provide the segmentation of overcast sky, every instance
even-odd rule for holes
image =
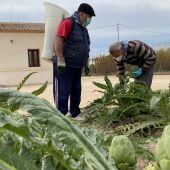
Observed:
[[[92,54],[103,53],[108,52],[108,47],[112,42],[117,41],[117,29],[116,24],[119,23],[120,41],[125,40],[139,39],[155,47],[156,44],[165,45],[170,44],[170,0],[83,0],[49,0],[49,1],[62,7],[66,10],[71,14],[76,11],[80,3],[84,2],[88,3],[92,5],[95,11],[96,15],[93,19],[91,25],[88,26],[91,39],[91,48]],[[6,22],[45,22],[43,0],[0,0],[0,21]],[[104,27],[106,28],[98,28],[95,27]],[[90,29],[92,28],[96,28],[96,29]]]

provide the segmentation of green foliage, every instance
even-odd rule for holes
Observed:
[[[103,84],[94,82],[95,85],[100,88],[104,90],[103,92],[103,96],[100,98],[91,103],[90,105],[86,107],[82,114],[87,115],[87,116],[90,120],[92,119],[96,121],[101,118],[103,121],[107,119],[105,126],[106,125],[111,121],[113,122],[116,121],[120,121],[120,120],[125,118],[128,116],[134,116],[139,115],[142,113],[146,113],[146,115],[149,111],[149,102],[152,95],[152,94],[151,90],[147,88],[144,84],[136,82],[129,82],[129,78],[128,77],[123,80],[127,83],[123,83],[125,84],[118,83],[113,86],[107,76],[105,76],[105,80],[106,84]],[[102,121],[101,124],[103,124]]]
[[[32,92],[32,94],[36,95],[37,96],[43,93],[47,87],[48,83],[48,81],[46,81],[40,88]],[[30,73],[26,76],[24,78],[19,84],[17,87],[17,90],[19,90],[23,87],[25,83],[30,77],[31,76],[36,73],[38,72],[32,72]]]
[[[142,134],[145,134],[145,130],[147,129],[147,133],[150,134],[149,132],[151,132],[152,128],[160,128],[160,126],[166,121],[163,119],[156,120],[158,119],[154,120],[148,121],[143,121],[142,123],[138,122],[133,124],[129,124],[127,125],[123,128],[121,130],[123,129],[123,133],[127,135],[128,136],[129,136],[134,133],[138,131],[142,132]]]
[[[131,143],[133,144],[133,146],[138,157],[144,160],[154,161],[155,159],[154,154],[152,152],[145,148],[141,145],[136,143],[136,141]]]
[[[42,156],[49,155],[50,162],[47,166],[47,161],[43,160],[43,167],[63,167],[70,170],[77,170],[81,169],[86,170],[92,169],[97,170],[116,170],[115,165],[106,159],[106,155],[103,149],[100,149],[99,145],[93,144],[95,140],[101,141],[100,137],[96,138],[93,137],[94,141],[92,142],[83,134],[81,130],[77,127],[66,117],[58,112],[54,107],[49,104],[46,100],[40,99],[34,95],[17,91],[5,89],[0,89],[0,98],[2,102],[8,102],[9,110],[13,110],[14,107],[27,112],[30,113],[31,117],[21,117],[18,119],[14,119],[14,114],[10,115],[0,111],[0,129],[11,132],[13,134],[19,136],[18,142],[19,144],[19,139],[23,139],[25,141],[29,143],[29,145],[20,145],[25,147],[23,148],[19,147],[17,151],[21,151],[19,153],[27,158],[28,156],[24,154],[30,152],[24,152],[31,150],[30,154],[31,153],[37,157],[39,154],[39,158],[33,165],[37,168],[41,167]],[[40,150],[40,153],[34,153],[31,148],[36,148]]]
[[[170,95],[169,91],[170,93],[169,89],[167,94],[167,92],[163,93],[161,93],[158,95],[153,96],[150,101],[150,108],[153,112],[157,112],[159,111],[160,116],[169,120],[170,120],[170,106],[169,99]]]
[[[29,79],[30,76],[38,72],[31,72],[31,73],[24,77],[25,78],[21,81],[17,87],[17,90],[20,90],[28,79]]]
[[[147,167],[146,166],[144,170],[161,170],[155,162],[153,164],[149,164]],[[162,170],[163,170],[163,169],[162,168]]]
[[[41,170],[57,170],[55,169],[59,170],[57,169],[62,170],[68,170],[66,168],[61,165],[63,164],[60,164],[57,160],[56,163],[51,155],[45,155],[42,159],[42,166]]]
[[[16,170],[16,169],[5,162],[0,159],[0,169],[3,170]]]
[[[155,157],[156,161],[160,167],[160,168],[165,170],[168,169],[164,167],[166,166],[167,167],[169,166],[170,168],[170,125],[166,126],[161,137],[158,142],[156,146],[155,153]]]
[[[148,167],[145,168],[145,170],[169,170],[170,164],[170,125],[169,125],[165,127],[163,133],[156,146],[155,151],[155,160],[156,160],[153,164],[148,166]]]
[[[32,94],[36,95],[37,96],[43,93],[47,87],[48,83],[48,81],[46,81],[40,88],[32,92]]]
[[[15,141],[12,140],[14,139],[9,138],[4,144],[4,140],[0,142],[1,147],[0,150],[0,159],[7,163],[11,166],[15,167],[18,170],[23,170],[23,169],[27,170],[31,169],[33,170],[37,170],[37,168],[35,166],[33,158],[30,152],[30,151],[23,147],[22,146],[22,151],[17,150]]]
[[[126,72],[125,76],[120,76],[120,83],[118,83],[113,86],[107,76],[105,76],[105,84],[98,83],[94,82],[94,85],[102,89],[103,96],[100,98],[93,101],[90,105],[85,108],[82,114],[86,115],[88,121],[87,122],[91,123],[96,124],[105,128],[105,130],[109,128],[114,127],[113,131],[119,134],[123,134],[130,135],[137,132],[140,132],[146,135],[146,132],[150,134],[153,129],[161,128],[165,126],[170,120],[170,104],[169,100],[170,96],[170,90],[158,91],[153,91],[147,87],[144,83],[136,81],[130,81],[130,73]]]

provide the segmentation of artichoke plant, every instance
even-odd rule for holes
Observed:
[[[109,152],[109,157],[113,159],[114,159],[116,167],[120,170],[135,170],[135,167],[137,160],[136,154],[133,146],[129,139],[125,136],[123,135],[119,135],[121,136],[115,136],[112,140],[111,147],[110,145]]]
[[[155,151],[155,158],[156,162],[152,165],[147,166],[145,169],[146,170],[170,170],[170,125],[169,125],[165,127],[163,133],[156,146]]]
[[[169,125],[165,127],[163,133],[156,146],[155,153],[155,157],[156,161],[160,167],[161,170],[169,170],[170,168],[170,125]]]
[[[150,164],[146,167],[145,168],[144,170],[161,170],[158,166],[156,162],[152,163],[154,164]]]

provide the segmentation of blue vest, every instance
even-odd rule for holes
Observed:
[[[70,17],[70,18],[72,22],[72,28],[70,33],[67,39],[64,40],[63,53],[65,60],[66,66],[73,68],[81,69],[87,62],[89,55],[90,48],[89,50],[90,40],[89,35],[87,29],[75,21],[73,17]]]

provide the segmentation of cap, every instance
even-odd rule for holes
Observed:
[[[91,16],[96,16],[94,10],[90,5],[86,3],[82,3],[82,5],[81,3],[78,9],[78,11],[83,12]]]

